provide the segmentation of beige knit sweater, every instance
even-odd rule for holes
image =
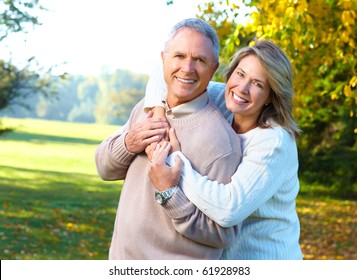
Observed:
[[[238,227],[222,228],[201,212],[186,198],[180,188],[164,207],[155,202],[154,189],[147,173],[149,161],[145,153],[135,155],[130,153],[126,148],[124,142],[125,135],[133,124],[147,117],[143,107],[143,100],[134,109],[128,121],[124,127],[101,143],[96,151],[96,162],[98,173],[103,180],[114,180],[125,179],[120,198],[109,255],[109,259],[221,259],[223,249],[235,243],[238,235]],[[182,117],[169,118],[170,125],[175,128],[182,150],[197,171],[223,183],[228,183],[236,170],[241,158],[241,150],[239,138],[212,102],[207,100],[207,105],[191,114],[187,114]]]

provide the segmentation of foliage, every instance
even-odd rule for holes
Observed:
[[[118,69],[112,73],[105,71],[103,73],[98,80],[97,84],[98,84],[100,95],[97,95],[95,114],[96,121],[100,123],[117,124],[124,124],[128,119],[131,111],[138,101],[140,101],[144,96],[145,89],[148,78],[146,75],[140,75],[134,74],[128,71]]]
[[[71,75],[64,80],[55,80],[54,88],[57,93],[56,98],[49,99],[39,95],[23,100],[32,110],[24,110],[18,106],[12,106],[13,111],[7,110],[3,110],[0,114],[0,116],[40,118],[74,122],[85,122],[89,123],[93,122],[113,124],[124,124],[129,117],[131,111],[135,104],[144,97],[145,88],[148,78],[146,75],[140,75],[124,70],[119,69],[113,72],[110,72],[104,69],[100,75],[96,76],[83,76],[79,75],[75,76]]]
[[[28,27],[40,24],[37,18],[34,13],[37,9],[44,10],[44,9],[40,3],[40,0],[8,0],[0,2],[0,41],[7,37],[10,33],[26,31]]]
[[[335,167],[339,170],[348,167],[348,163],[357,161],[356,153],[357,139],[357,75],[356,71],[357,55],[356,40],[357,30],[355,22],[357,17],[357,2],[349,0],[304,0],[300,1],[282,0],[263,1],[257,0],[228,0],[205,3],[200,6],[200,16],[215,27],[221,39],[221,56],[222,64],[226,65],[236,50],[246,45],[253,44],[256,39],[267,39],[276,43],[284,50],[291,60],[294,70],[295,106],[294,113],[303,131],[303,135],[297,144],[302,154],[301,158],[302,166],[307,168],[301,172],[312,172],[321,178],[326,178],[316,160],[322,155],[330,161],[334,161],[333,151],[343,150],[345,154],[351,153],[351,161],[344,164],[340,160]],[[239,15],[240,19],[242,11],[250,11],[249,19],[245,25],[235,20]],[[348,174],[349,191],[353,186],[356,181],[356,175]],[[335,187],[341,190],[346,187],[344,183],[329,182]],[[318,169],[310,170],[312,161],[315,156],[315,165]]]
[[[32,98],[40,98],[37,96],[47,97],[55,92],[52,86],[55,78],[50,75],[51,69],[41,74],[38,74],[44,69],[30,70],[33,66],[34,58],[28,59],[27,66],[21,69],[12,64],[11,60],[6,62],[0,58],[0,111],[8,108],[11,110],[18,108],[23,111],[23,108],[29,108],[28,101]],[[41,5],[39,0],[7,0],[0,3],[0,42],[4,40],[10,33],[23,32],[27,32],[29,28],[40,24],[36,15],[40,10],[45,10]],[[5,129],[0,125],[0,131]]]
[[[300,239],[304,260],[357,260],[357,253],[355,249],[357,245],[355,235],[357,228],[357,201],[341,200],[330,198],[316,198],[300,195],[297,200],[297,209],[300,221],[301,232]]]
[[[7,119],[3,121],[9,126],[18,128],[13,132],[0,136],[0,259],[107,259],[110,242],[121,185],[121,181],[109,182],[102,182],[96,173],[93,157],[94,151],[100,141],[117,130],[117,127],[93,124],[80,124],[28,119]],[[307,185],[303,182],[302,191],[297,200],[297,209],[301,224],[301,245],[305,259],[357,259],[356,249],[357,241],[354,235],[357,228],[357,202],[353,200],[342,200],[332,197],[328,198],[329,190],[322,186],[324,197],[316,194],[316,190],[311,193],[311,185]]]
[[[28,69],[27,67],[21,70],[15,66],[8,62],[0,60],[0,110],[15,105],[19,105],[27,107],[26,99],[40,92],[45,95],[49,95],[52,91],[53,82],[50,76],[40,78],[38,74]]]

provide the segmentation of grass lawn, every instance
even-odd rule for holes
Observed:
[[[78,124],[26,119],[4,119],[4,125],[18,128],[13,132],[0,136],[0,259],[107,259],[108,250],[121,186],[121,182],[104,182],[97,176],[94,161],[94,151],[101,140],[115,131],[118,127],[92,124]]]
[[[0,259],[107,259],[108,252],[120,190],[122,185],[122,181],[104,182],[97,176],[94,161],[94,152],[99,142],[118,128],[114,126],[91,124],[80,124],[28,119],[3,119],[3,125],[16,127],[15,131],[0,136]],[[357,242],[355,236],[357,232],[357,202],[353,201],[316,197],[309,186],[302,184],[303,191],[297,201],[297,207],[301,222],[301,244],[305,259],[357,259]]]

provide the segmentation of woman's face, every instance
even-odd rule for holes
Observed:
[[[225,93],[226,105],[229,110],[240,117],[249,118],[251,122],[252,120],[257,121],[260,113],[263,107],[266,104],[270,102],[270,87],[266,73],[259,60],[253,55],[249,55],[242,59],[228,80]]]

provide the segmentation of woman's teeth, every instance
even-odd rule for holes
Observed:
[[[240,97],[233,93],[233,99],[238,102],[243,103],[248,103],[248,101]]]

